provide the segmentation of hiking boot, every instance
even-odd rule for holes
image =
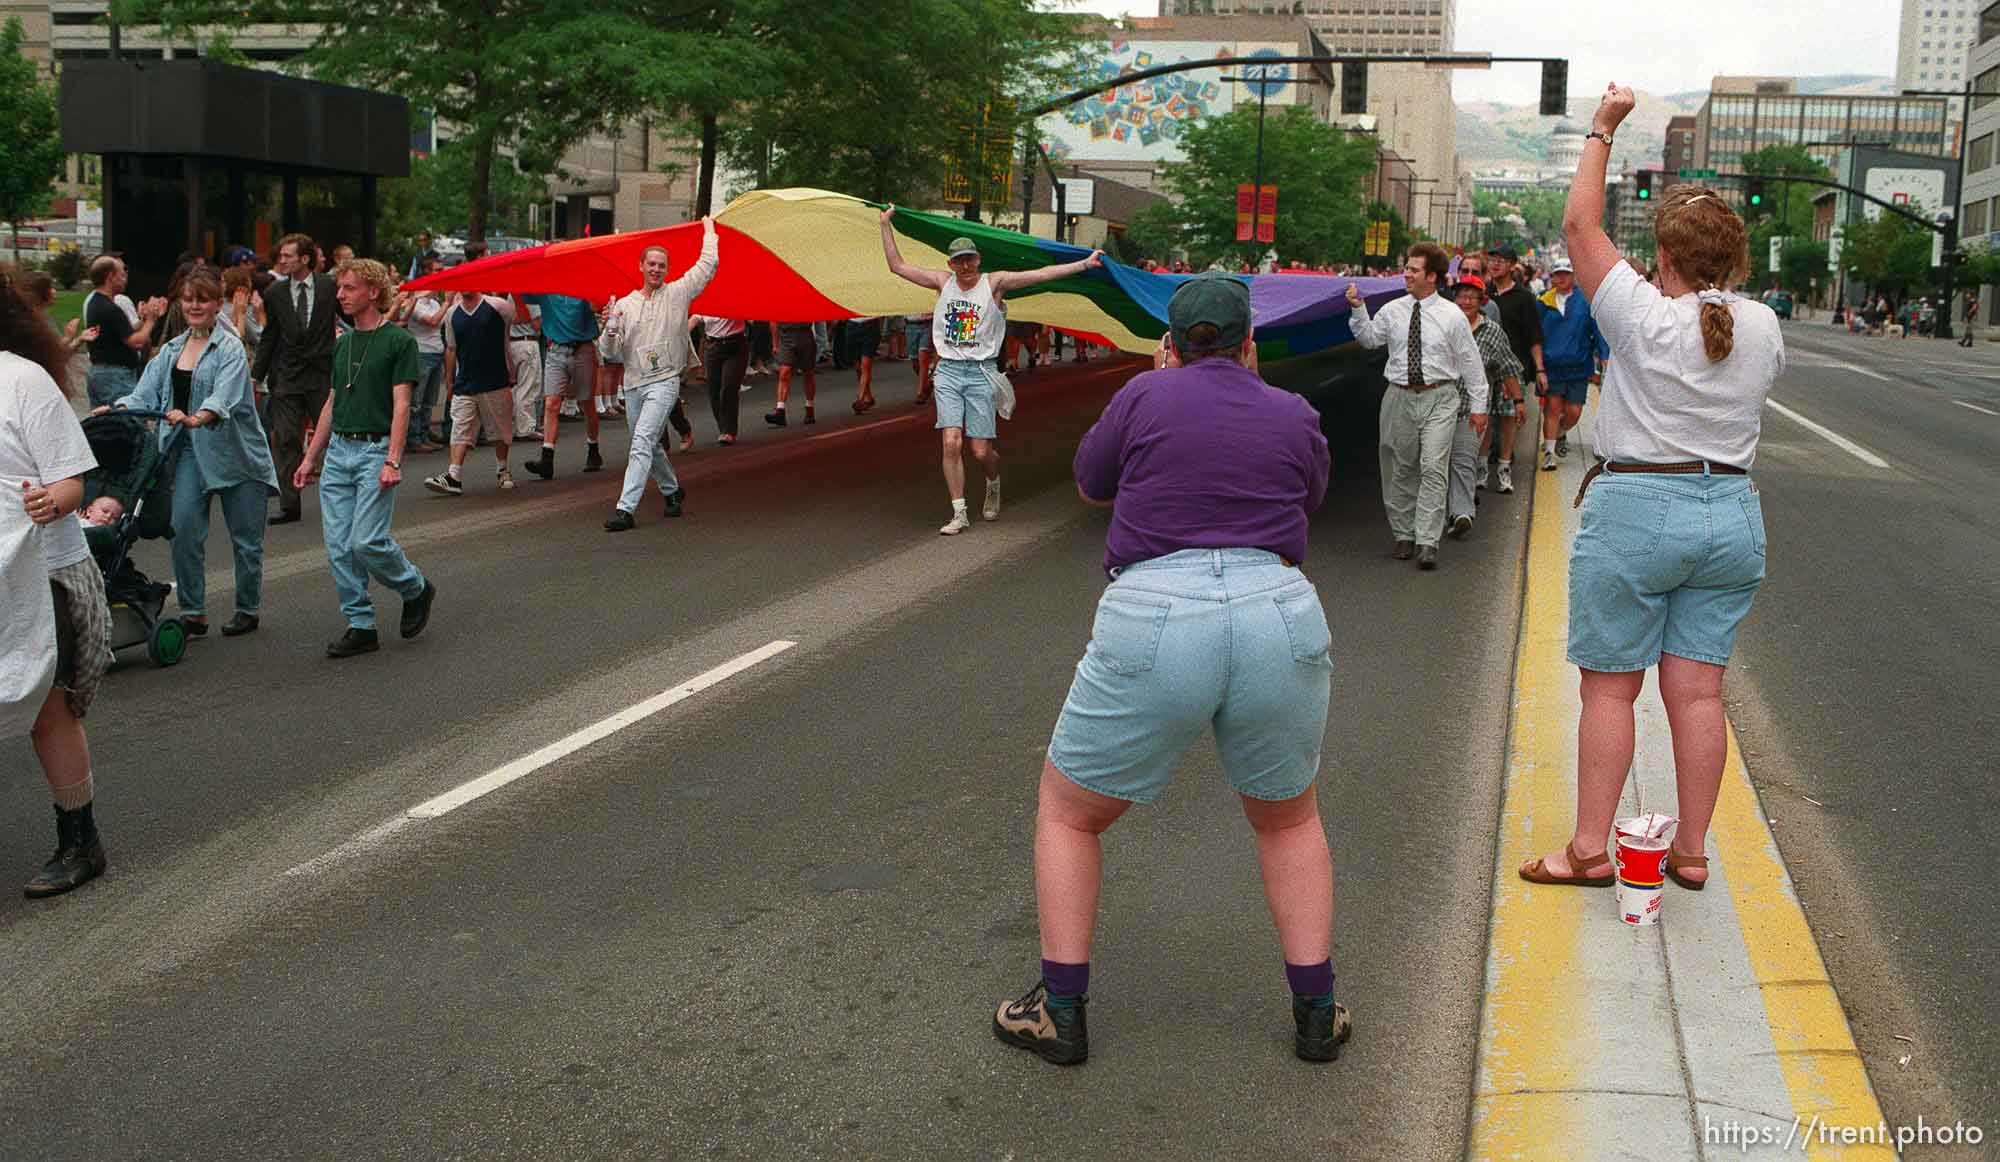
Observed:
[[[526,471],[546,481],[552,479],[554,474],[554,450],[546,447],[542,447],[539,457],[527,461],[523,466]]]
[[[1306,997],[1294,994],[1293,1011],[1295,1026],[1295,1054],[1304,1061],[1327,1062],[1337,1060],[1341,1045],[1351,1038],[1352,1022],[1345,1007],[1336,1003],[1328,1006],[1313,1005]]]
[[[599,446],[596,442],[588,442],[587,447],[587,452],[585,465],[583,471],[588,472],[595,472],[603,469],[604,463]]]
[[[1087,1060],[1088,1048],[1086,1013],[1087,998],[1079,997],[1074,1005],[1054,1005],[1049,1002],[1045,984],[1039,981],[1028,994],[1015,1001],[1001,1004],[995,1014],[993,1025],[995,1035],[1001,1041],[1036,1053],[1049,1063],[1061,1065],[1081,1064]]]
[[[57,848],[39,873],[24,886],[24,895],[29,898],[41,898],[65,893],[101,875],[106,869],[108,861],[94,824],[92,804],[73,810],[55,807],[58,836]]]
[[[961,510],[955,510],[951,519],[938,529],[940,535],[949,536],[955,536],[970,528],[970,522],[965,512]]]
[[[404,603],[400,620],[400,636],[405,639],[415,638],[426,628],[436,593],[434,584],[426,577],[424,587],[419,596]]]
[[[447,473],[440,473],[425,479],[423,483],[430,490],[447,496],[458,496],[463,494],[464,488],[461,480],[451,476]]]
[[[380,648],[377,631],[373,629],[363,629],[350,626],[341,636],[328,644],[325,651],[327,658],[344,658],[375,651]]]

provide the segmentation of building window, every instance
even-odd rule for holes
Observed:
[[[1964,220],[1961,226],[1961,237],[1970,238],[1985,234],[1988,230],[1988,214],[1989,206],[1986,200],[1982,199],[1965,206]]]
[[[2000,3],[1994,3],[1986,6],[1981,13],[1977,33],[1978,42],[1983,43],[2000,35]]]
[[[1992,94],[2000,93],[2000,66],[1995,66],[1978,74],[1973,85],[1975,95],[1972,100],[1972,109],[1983,109],[1992,99]]]

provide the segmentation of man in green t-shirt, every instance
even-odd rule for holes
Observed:
[[[344,658],[379,648],[373,601],[367,589],[371,577],[402,596],[401,636],[412,639],[427,626],[436,588],[409,560],[391,534],[397,488],[402,481],[401,463],[408,433],[411,393],[421,371],[417,342],[407,331],[385,320],[397,283],[387,267],[371,259],[348,259],[335,269],[336,297],[354,325],[335,344],[332,359],[332,387],[295,482],[302,489],[325,467],[319,493],[323,533],[347,630],[326,647],[327,657]]]

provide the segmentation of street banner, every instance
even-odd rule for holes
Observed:
[[[1255,193],[1251,183],[1241,183],[1237,188],[1237,214],[1236,241],[1250,241],[1253,233],[1252,222],[1255,199]]]
[[[1275,218],[1277,199],[1277,186],[1268,184],[1260,187],[1258,198],[1258,209],[1256,237],[1259,242],[1269,243],[1275,241]]]

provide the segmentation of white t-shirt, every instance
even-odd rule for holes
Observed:
[[[415,340],[420,353],[442,356],[445,342],[441,329],[447,308],[436,296],[427,294],[417,298],[407,319],[406,328]]]
[[[25,733],[37,714],[54,674],[55,640],[54,608],[47,578],[54,559],[65,552],[49,543],[50,533],[69,532],[85,559],[81,530],[73,520],[58,520],[45,527],[32,524],[20,503],[24,481],[45,484],[84,474],[97,464],[72,409],[52,379],[41,367],[11,352],[0,352],[0,621],[7,629],[0,637],[0,739]]]
[[[1620,261],[1605,278],[1591,304],[1594,318],[1613,354],[1591,444],[1596,454],[1616,462],[1665,463],[1705,460],[1749,469],[1754,462],[1763,402],[1787,361],[1776,314],[1760,303],[1732,296],[1728,304],[1733,320],[1733,349],[1721,362],[1708,360],[1700,329],[1700,302],[1693,292],[1672,300]]]
[[[982,275],[971,289],[962,289],[955,276],[947,278],[933,313],[933,345],[940,358],[951,360],[989,361],[997,358],[1005,338],[1006,316],[991,290],[990,276]]]

